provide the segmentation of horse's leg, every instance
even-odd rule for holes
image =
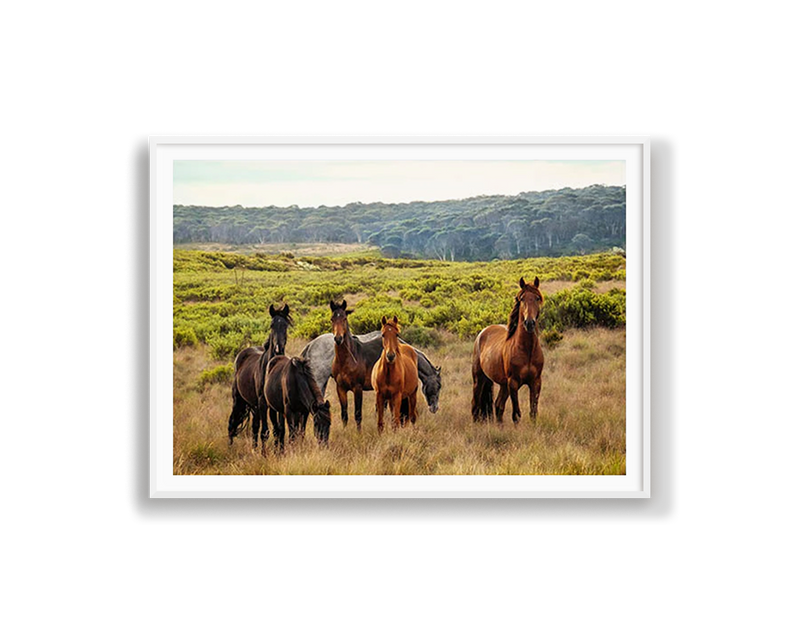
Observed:
[[[260,412],[257,408],[256,410],[251,412],[252,414],[252,446],[255,451],[258,447],[258,443],[260,427]]]
[[[409,418],[413,426],[416,423],[417,413],[416,407],[417,401],[417,390],[415,389],[414,393],[408,398],[409,412]]]
[[[260,430],[262,454],[266,456],[266,442],[269,437],[269,429],[268,410],[264,402],[264,407],[260,409],[260,414],[259,418],[260,422]]]
[[[259,424],[260,422],[260,428],[262,447],[262,454],[265,455],[265,443],[269,435],[269,423],[268,416],[270,411],[265,398],[261,396],[258,400],[258,405],[257,409],[253,414],[253,448],[256,449],[257,445],[257,437]]]
[[[402,402],[402,393],[396,393],[391,398],[393,418],[393,429],[397,429],[400,425],[400,410]]]
[[[272,409],[269,410],[269,416],[273,426],[273,431],[275,442],[274,447],[275,445],[276,450],[283,451],[284,447],[285,428],[284,423],[283,415]]]
[[[508,384],[500,384],[500,389],[497,397],[495,401],[495,415],[497,422],[502,423],[505,405],[509,395]]]
[[[307,413],[306,413],[301,415],[300,432],[301,438],[304,438],[306,431],[307,422],[309,414]]]
[[[538,414],[538,404],[541,387],[541,374],[538,374],[531,385],[529,385],[530,391],[530,416],[534,423],[536,422]]]
[[[290,443],[296,441],[298,435],[300,424],[300,414],[297,412],[291,412],[286,414],[288,427]]]
[[[362,416],[363,390],[361,386],[357,386],[353,391],[354,395],[354,412],[357,429],[359,431],[361,430]]]
[[[512,419],[515,424],[519,422],[521,416],[521,412],[519,402],[518,392],[520,384],[518,380],[512,377],[508,381],[508,387],[512,405]]]
[[[384,424],[384,418],[385,402],[381,394],[376,391],[376,403],[377,425],[377,429],[379,434],[383,432]]]
[[[346,427],[348,422],[348,408],[347,391],[337,384],[337,393],[340,404],[341,410],[341,416],[343,427]]]

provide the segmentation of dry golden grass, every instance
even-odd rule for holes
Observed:
[[[418,424],[377,435],[373,392],[365,393],[363,430],[358,433],[352,420],[352,395],[350,399],[351,423],[343,430],[333,387],[329,383],[326,396],[331,400],[333,420],[329,448],[318,447],[310,423],[307,438],[287,445],[284,455],[279,455],[269,446],[266,458],[251,449],[249,430],[241,434],[230,448],[227,443],[227,421],[231,406],[230,384],[214,384],[201,389],[197,381],[203,370],[221,363],[211,360],[204,348],[180,349],[174,356],[174,474],[414,474],[625,474],[625,330],[592,329],[568,331],[560,344],[547,351],[537,425],[529,421],[527,386],[520,395],[523,417],[518,425],[513,425],[509,400],[504,424],[471,422],[471,342],[452,340],[440,348],[427,351],[433,362],[442,366],[443,386],[438,414],[430,414],[420,392]],[[290,339],[287,353],[300,353],[304,342]]]

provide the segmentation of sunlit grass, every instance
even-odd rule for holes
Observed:
[[[329,447],[318,447],[311,428],[304,439],[287,445],[284,455],[277,454],[269,441],[266,458],[251,449],[250,432],[242,433],[229,448],[227,441],[227,420],[232,405],[229,383],[201,381],[203,371],[212,370],[226,361],[214,359],[207,346],[185,347],[174,352],[174,473],[179,474],[547,474],[625,474],[625,329],[566,330],[563,341],[544,354],[546,359],[537,425],[533,425],[528,416],[527,386],[520,393],[523,417],[518,425],[512,423],[508,406],[504,425],[471,422],[472,381],[470,371],[472,341],[445,334],[443,345],[426,350],[432,361],[442,367],[443,387],[438,414],[430,414],[421,393],[418,400],[419,419],[416,425],[377,434],[373,392],[364,394],[364,428],[359,434],[353,423],[342,429],[333,384],[328,384],[327,397],[331,400],[333,420]],[[286,348],[289,354],[299,354],[306,341],[293,337]]]

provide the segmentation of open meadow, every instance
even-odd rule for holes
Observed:
[[[368,251],[318,256],[263,252],[247,254],[176,249],[174,264],[174,474],[625,474],[625,258],[614,253],[482,263],[387,259]],[[402,337],[424,351],[443,374],[438,413],[431,414],[420,392],[417,424],[377,434],[374,392],[365,392],[363,430],[358,432],[352,419],[343,429],[333,380],[328,385],[326,396],[331,402],[332,421],[329,447],[319,447],[310,425],[305,438],[288,444],[282,455],[268,445],[266,458],[252,448],[248,428],[228,447],[227,437],[234,355],[243,346],[262,344],[269,329],[269,304],[289,303],[294,321],[285,353],[298,356],[311,337],[330,331],[330,300],[345,298],[354,310],[349,322],[354,334],[379,329],[381,315],[398,315],[403,326]],[[545,300],[541,324],[545,363],[537,424],[529,420],[527,386],[519,392],[523,418],[515,426],[508,404],[504,424],[472,421],[471,357],[474,337],[487,324],[507,322],[520,276],[539,276]]]

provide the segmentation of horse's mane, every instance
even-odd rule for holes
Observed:
[[[318,402],[321,398],[321,393],[308,363],[304,358],[298,357],[293,357],[291,362],[297,373],[298,390],[299,390],[302,404],[314,413]]]
[[[512,310],[509,317],[508,324],[507,335],[507,339],[511,339],[514,335],[518,327],[520,304],[521,306],[521,300],[519,296],[517,296]]]

